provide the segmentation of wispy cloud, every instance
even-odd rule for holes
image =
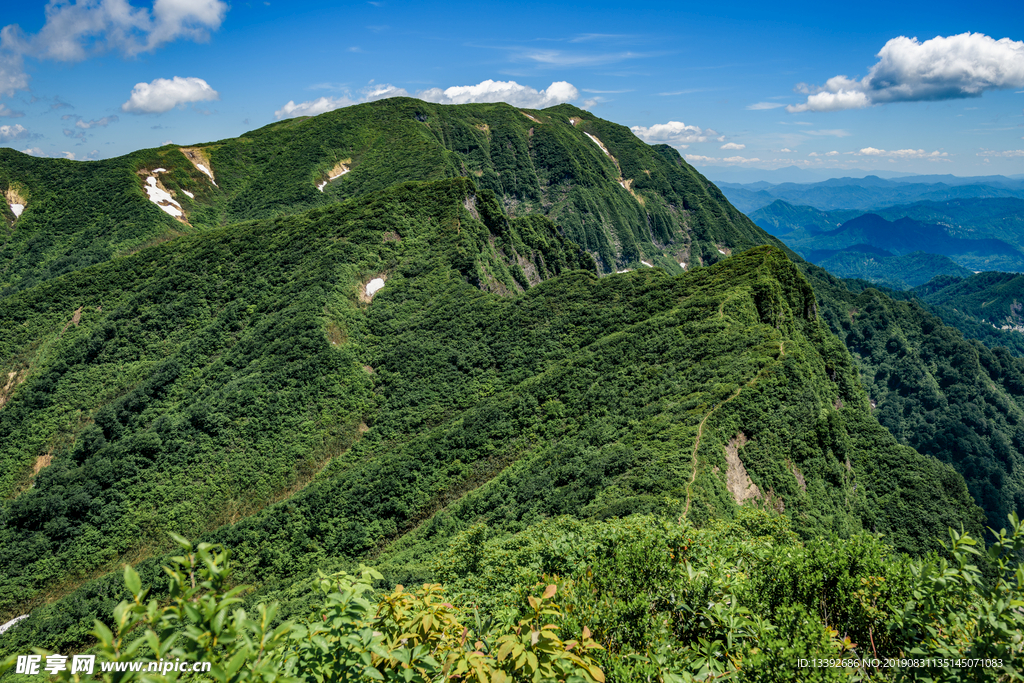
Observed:
[[[730,142],[725,144],[721,145],[720,149],[727,150],[740,150],[745,149],[745,144],[744,144]]]
[[[0,103],[0,117],[7,118],[19,118],[24,116],[24,112],[12,110],[2,103]]]
[[[1024,150],[1004,150],[1000,151],[988,150],[983,150],[977,153],[977,156],[988,157],[1024,157]]]
[[[521,51],[513,55],[514,60],[531,62],[540,66],[564,68],[600,66],[653,56],[651,53],[639,53],[630,51],[609,53],[580,53],[557,50],[534,50]]]
[[[768,102],[759,102],[754,104],[749,105],[745,108],[748,110],[769,110],[783,107],[784,105],[780,103]]]
[[[890,151],[871,147],[865,147],[854,153],[859,156],[886,157],[897,159],[923,159],[937,161],[949,161],[948,157],[948,153],[937,151],[928,152],[922,149],[903,149]]]
[[[852,136],[850,135],[852,134],[844,129],[827,129],[823,130],[811,130],[803,131],[804,134],[815,136],[823,136],[846,137]]]

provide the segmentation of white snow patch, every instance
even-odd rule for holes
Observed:
[[[686,267],[687,267],[685,262],[679,262],[679,264],[685,271]]]
[[[204,164],[199,163],[195,163],[196,168],[205,174],[210,178],[212,183],[217,186],[212,173]]]
[[[157,177],[151,176],[146,179],[147,184],[145,188],[150,200],[160,208],[172,216],[177,218],[182,216],[181,205],[166,191],[157,186]],[[166,203],[173,204],[174,206],[167,205]]]
[[[647,262],[642,260],[641,263],[645,266],[649,267],[653,267],[651,263]]]
[[[607,149],[599,139],[595,136],[589,133],[585,132],[585,135],[598,145],[607,156],[611,156]]]
[[[319,191],[323,192],[323,189],[329,182],[341,177],[351,170],[345,167],[339,174],[332,176],[327,180],[317,184],[317,187]]]
[[[156,175],[155,174],[167,172],[167,169],[161,167],[162,168],[153,169],[152,174]]]
[[[381,278],[373,278],[366,286],[366,296],[371,297],[385,285],[385,281]]]
[[[17,623],[29,617],[29,613],[15,618],[1,625],[0,626],[0,634],[2,634],[14,627]]]
[[[630,269],[623,269],[625,270],[621,270],[615,271],[618,273],[626,273],[631,272]]]
[[[626,184],[625,181],[620,180],[619,183],[623,188],[624,189],[628,190],[629,189]]]
[[[723,254],[723,255],[727,253],[724,250],[720,249],[718,249],[719,253]]]
[[[976,274],[978,274],[983,271],[972,271]]]
[[[25,207],[24,205],[16,203],[11,203],[9,206],[16,217],[20,217]]]
[[[186,190],[182,190],[182,192],[190,198],[194,199],[195,195],[192,193]]]
[[[540,120],[531,115],[526,113],[526,112],[520,110],[520,111],[523,115],[537,123],[541,123]]]

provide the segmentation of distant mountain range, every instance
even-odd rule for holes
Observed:
[[[719,186],[730,202],[742,211],[749,214],[780,199],[795,205],[808,206],[827,211],[844,210],[871,211],[895,205],[926,201],[938,202],[976,198],[1024,198],[1024,180],[1000,176],[961,178],[953,176],[914,176],[886,179],[873,174],[863,178],[835,178],[813,183],[784,182],[779,184],[760,182],[744,184],[720,182]]]
[[[917,286],[938,275],[967,275],[966,271],[1024,271],[1024,198],[972,198],[939,202],[924,202],[890,207],[869,213],[853,210],[824,211],[810,206],[796,206],[780,199],[751,213],[752,220],[812,262],[842,277],[856,277],[897,288]],[[906,259],[888,260],[890,256],[904,257],[915,252],[923,252],[933,258],[914,257],[912,267]]]

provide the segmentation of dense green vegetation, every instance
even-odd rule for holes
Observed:
[[[19,219],[4,204],[4,230],[0,235],[0,296],[30,287],[45,280],[184,233],[208,230],[247,220],[287,216],[381,190],[405,182],[469,176],[479,188],[494,191],[508,216],[543,214],[559,224],[564,235],[592,253],[603,273],[639,265],[643,259],[670,272],[719,261],[723,252],[769,243],[785,248],[730,205],[716,187],[701,176],[670,146],[646,146],[630,130],[568,105],[528,112],[503,104],[444,106],[407,98],[394,98],[338,110],[313,118],[285,120],[235,138],[189,147],[166,146],[100,162],[81,163],[31,157],[9,149],[0,150],[0,192],[19,191],[27,208]],[[182,207],[183,221],[175,220],[150,201],[142,188],[157,168],[160,183]],[[200,164],[214,175],[210,179],[199,168]]]
[[[400,98],[267,126],[240,138],[188,148],[164,147],[93,165],[37,160],[9,151],[0,160],[0,183],[28,204],[21,217],[9,216],[0,259],[0,622],[30,611],[32,615],[0,638],[0,657],[37,646],[65,652],[108,642],[93,620],[174,630],[195,617],[164,591],[161,564],[175,564],[169,532],[223,546],[232,556],[232,579],[211,577],[202,591],[227,591],[235,581],[252,584],[244,605],[258,620],[234,616],[231,629],[297,648],[283,622],[340,609],[329,637],[359,662],[391,677],[415,650],[425,673],[451,656],[501,670],[509,655],[452,641],[452,634],[494,623],[491,643],[545,630],[523,607],[555,583],[559,636],[538,634],[552,661],[590,671],[565,640],[593,637],[604,647],[589,654],[613,680],[737,670],[753,680],[797,651],[865,653],[864,632],[880,652],[910,652],[928,627],[941,628],[929,651],[1020,645],[971,621],[984,611],[1008,629],[995,558],[976,571],[958,563],[956,600],[929,583],[928,574],[963,551],[940,546],[950,527],[978,538],[1024,508],[1024,360],[965,339],[906,294],[879,291],[863,281],[840,281],[788,251],[738,212],[671,147],[642,145],[630,131],[567,105],[536,112],[499,105],[446,107]],[[444,627],[410,648],[358,639],[411,624],[381,611],[388,600],[414,612],[442,604],[436,589],[394,588],[443,581],[454,602],[435,614]],[[900,589],[856,607],[817,585],[771,598],[770,576],[813,576],[812,566],[834,565],[868,597],[882,576]],[[110,615],[126,594],[118,567],[129,561],[160,605],[160,616],[139,606]],[[187,221],[176,221],[148,200],[142,186],[158,167],[160,184],[180,200]],[[327,588],[366,597],[343,605],[307,583],[318,570],[350,572]],[[373,585],[354,577],[360,564],[376,566]],[[930,611],[914,616],[906,600],[932,600]],[[280,600],[276,618],[256,606]],[[385,285],[371,297],[365,285],[377,278]]]
[[[865,283],[839,281],[811,266],[810,275],[827,324],[851,352],[863,384],[872,401],[874,417],[901,442],[951,464],[964,476],[975,500],[985,509],[989,526],[998,526],[1009,512],[1024,510],[1024,361],[1003,347],[992,349],[975,340],[968,340],[912,298],[899,301]]]
[[[922,252],[914,252],[898,256],[869,245],[854,245],[841,250],[817,250],[807,253],[808,260],[839,277],[865,280],[878,285],[900,290],[908,289],[921,285],[941,276],[966,277],[972,275],[971,271],[958,265],[948,257]]]
[[[897,255],[921,252],[947,256],[961,266],[974,271],[989,270],[1024,270],[1024,255],[1017,246],[1001,239],[973,236],[966,238],[953,235],[946,225],[925,223],[908,217],[901,217],[891,221],[873,213],[866,213],[843,219],[838,227],[834,227],[838,218],[835,213],[827,214],[808,207],[794,207],[778,201],[754,214],[755,219],[774,234],[780,235],[789,246],[813,262],[826,267],[822,261],[835,251],[875,248]],[[948,268],[935,270],[935,275],[950,274]]]
[[[985,553],[974,538],[951,531],[948,548],[952,561],[932,555],[917,560],[898,553],[870,534],[799,542],[782,515],[743,507],[736,520],[697,528],[683,520],[644,515],[599,522],[558,516],[509,534],[479,523],[456,535],[436,557],[431,570],[445,583],[373,588],[384,577],[372,569],[307,578],[255,603],[233,580],[228,550],[178,539],[181,554],[168,559],[169,586],[152,590],[130,566],[124,571],[125,597],[113,611],[113,623],[95,622],[96,652],[101,662],[209,661],[211,675],[219,681],[415,681],[454,680],[493,683],[510,681],[627,682],[642,680],[676,683],[722,678],[749,681],[1023,681],[1024,575],[1012,560],[1024,547],[1024,531],[1015,515]],[[133,681],[145,676],[130,673],[102,675],[104,680]],[[993,570],[986,581],[976,565],[982,562]],[[845,665],[828,667],[815,660],[845,660]],[[0,674],[15,662],[0,660]],[[301,608],[287,596],[303,595]]]
[[[267,585],[296,578],[328,562],[366,560],[396,542],[393,571],[413,577],[453,532],[478,520],[512,533],[546,517],[568,514],[597,519],[646,512],[680,515],[700,525],[734,514],[739,500],[788,512],[800,537],[878,531],[899,549],[919,554],[933,548],[948,526],[981,528],[963,481],[951,469],[900,445],[872,419],[849,356],[817,318],[814,294],[795,266],[777,248],[757,248],[679,278],[653,268],[598,280],[592,261],[541,218],[504,219],[493,196],[462,180],[399,187],[363,200],[177,240],[8,298],[7,356],[24,356],[32,372],[2,411],[4,438],[8,490],[29,478],[44,446],[54,460],[4,510],[4,608],[13,616],[123,558],[158,552],[164,531],[204,532],[235,551],[241,580]],[[62,647],[79,643],[112,593],[106,578],[37,611],[11,634]],[[529,285],[523,262],[547,280],[516,297],[497,296],[486,289],[515,292]],[[385,275],[388,283],[368,304],[359,296],[364,282]],[[92,312],[64,329],[75,303]],[[197,300],[177,306],[187,288]]]

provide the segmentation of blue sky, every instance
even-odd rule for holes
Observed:
[[[525,107],[568,101],[631,128],[647,141],[674,144],[698,168],[709,165],[760,168],[860,169],[967,175],[1024,173],[1024,14],[1016,3],[789,3],[784,9],[767,3],[628,3],[310,2],[191,0],[81,0],[77,2],[23,3],[0,14],[0,144],[38,155],[104,158],[170,142],[185,144],[233,137],[286,116],[317,112],[391,94],[409,94],[443,102],[506,100]]]

